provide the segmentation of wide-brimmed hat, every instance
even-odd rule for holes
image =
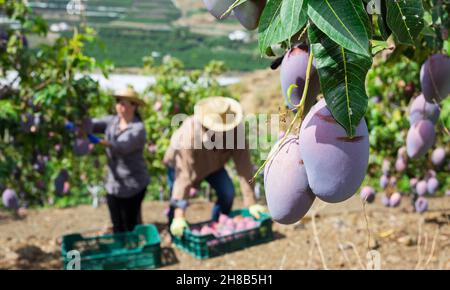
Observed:
[[[223,97],[210,97],[201,100],[195,105],[194,112],[195,118],[207,129],[217,132],[225,132],[235,128],[243,121],[243,110],[240,104],[234,99]]]
[[[117,90],[116,90],[113,95],[113,97],[118,98],[126,99],[140,106],[142,106],[146,104],[145,101],[140,98],[138,94],[133,88],[129,87],[126,88]]]

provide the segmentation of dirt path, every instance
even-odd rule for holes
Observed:
[[[337,205],[316,202],[309,215],[300,223],[290,226],[282,226],[275,223],[273,228],[276,233],[276,239],[272,242],[204,261],[199,261],[171,245],[165,224],[164,211],[167,203],[149,202],[144,203],[144,222],[156,224],[160,230],[165,264],[161,269],[321,269],[326,267],[330,269],[359,269],[367,266],[368,232],[361,201],[356,197],[348,201]],[[388,209],[381,206],[379,200],[366,208],[371,237],[370,248],[379,251],[382,269],[450,269],[450,197],[430,199],[430,212],[423,215],[410,212],[409,201],[405,197],[400,208]],[[47,209],[30,211],[24,220],[12,220],[5,212],[0,212],[0,269],[61,269],[59,240],[62,235],[75,232],[83,232],[100,233],[109,227],[109,218],[106,206],[102,205],[98,210],[86,205],[67,209]],[[188,220],[193,223],[209,219],[211,204],[199,200],[192,203],[188,213]],[[313,221],[311,214],[314,210],[318,212]],[[241,208],[241,202],[237,201],[234,208]]]

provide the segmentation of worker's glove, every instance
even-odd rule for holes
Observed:
[[[261,213],[266,213],[267,211],[266,207],[258,204],[254,204],[254,205],[249,206],[249,212],[255,219],[259,219]]]
[[[180,237],[183,235],[184,229],[188,227],[188,226],[187,222],[185,218],[174,218],[170,226],[170,232],[175,236]]]
[[[102,140],[96,136],[92,134],[88,134],[87,137],[91,143],[96,144],[97,144]]]
[[[75,124],[73,122],[67,121],[64,126],[65,129],[69,131],[74,131],[75,129]]]

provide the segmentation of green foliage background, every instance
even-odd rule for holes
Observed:
[[[100,70],[106,77],[111,72],[112,63],[98,59],[106,47],[117,44],[124,51],[131,51],[130,46],[114,42],[117,33],[112,29],[103,28],[99,30],[100,35],[109,35],[108,40],[98,41],[98,33],[91,28],[83,25],[73,33],[60,35],[53,44],[42,44],[30,50],[23,37],[46,36],[48,29],[48,23],[36,15],[20,1],[0,0],[1,11],[12,21],[19,24],[20,29],[1,25],[0,32],[5,33],[0,46],[1,77],[14,70],[18,76],[8,86],[0,87],[0,188],[11,187],[18,192],[22,206],[53,206],[62,207],[92,202],[87,186],[101,184],[105,174],[106,157],[102,148],[94,147],[89,155],[80,157],[74,155],[72,148],[76,136],[64,129],[66,120],[76,121],[86,117],[96,117],[112,113],[113,104],[109,92],[101,91],[98,84],[87,73]],[[225,72],[224,62],[206,61],[211,55],[239,67],[245,63],[259,64],[263,61],[250,57],[251,45],[241,45],[232,48],[249,52],[238,56],[227,51],[215,51],[210,47],[219,47],[225,44],[224,38],[212,38],[184,41],[184,35],[191,33],[183,30],[175,30],[169,36],[163,51],[176,47],[181,51],[188,48],[195,52],[195,57],[173,54],[191,62],[185,62],[173,57],[157,59],[146,57],[147,51],[137,53],[133,64],[142,67],[143,71],[156,77],[156,83],[146,89],[144,94],[149,105],[141,112],[146,126],[149,142],[145,154],[153,180],[149,188],[148,199],[167,198],[166,174],[162,159],[175,127],[170,126],[172,115],[179,113],[191,114],[195,103],[206,96],[217,95],[236,97],[226,88],[219,86],[217,76]],[[366,182],[377,187],[381,163],[384,157],[394,161],[398,149],[404,145],[408,127],[407,110],[409,99],[404,92],[405,84],[414,83],[416,96],[420,91],[419,82],[419,68],[426,56],[435,51],[448,51],[448,40],[436,39],[434,30],[419,37],[416,49],[400,45],[389,58],[377,61],[368,74],[366,81],[367,95],[381,97],[380,103],[369,102],[366,117],[370,129],[371,155],[369,174]],[[409,193],[409,177],[423,177],[427,170],[433,168],[427,157],[408,162],[407,174],[398,175],[398,190]],[[441,122],[437,127],[439,131],[436,146],[448,146],[450,139],[443,131],[443,125],[450,129],[450,102],[448,98],[442,105]],[[69,171],[71,188],[67,194],[56,195],[53,181],[62,168]],[[443,193],[450,185],[448,165],[437,170],[440,183],[439,195]],[[449,19],[435,16],[435,11],[429,7],[430,1],[426,1],[425,5],[431,26]],[[143,38],[143,46],[152,46],[151,38],[167,38],[167,34],[147,34],[141,31],[139,37]],[[255,164],[259,164],[260,151],[254,150],[253,155]],[[32,120],[39,119],[38,123],[26,126]],[[268,140],[275,141],[276,136],[266,136]],[[202,69],[188,70],[196,65]],[[297,11],[300,18],[304,16],[301,11]],[[154,107],[159,102],[162,108]],[[256,181],[262,183],[260,175]],[[298,26],[307,25],[302,21]]]
[[[400,173],[395,172],[395,162],[398,150],[406,144],[407,131],[410,127],[408,119],[411,96],[415,97],[420,94],[420,84],[419,80],[420,64],[403,56],[399,62],[388,64],[381,62],[370,70],[367,79],[367,89],[370,97],[368,111],[365,117],[369,128],[370,138],[370,161],[368,173],[365,183],[374,187],[380,192],[379,179],[382,175],[381,168],[383,160],[387,158],[391,163],[390,175],[397,178],[397,186],[390,190],[396,190],[404,194],[411,194],[409,180],[413,178],[424,179],[429,170],[435,170],[440,184],[439,189],[436,195],[443,195],[450,187],[450,137],[445,128],[450,128],[450,99],[448,98],[441,103],[440,119],[436,126],[436,141],[434,146],[424,157],[416,159],[408,159],[406,172]],[[433,166],[431,159],[432,150],[440,146],[445,149],[447,154],[446,161],[442,167]],[[406,90],[408,84],[412,84],[415,89],[413,93]],[[380,102],[374,102],[375,98],[379,98]]]

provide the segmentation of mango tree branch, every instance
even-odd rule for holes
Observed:
[[[300,126],[303,119],[304,107],[307,94],[309,86],[311,72],[313,60],[313,55],[311,51],[310,51],[307,69],[306,74],[306,78],[302,96],[301,101],[296,107],[298,109],[284,136],[280,142],[278,143],[278,147],[272,150],[272,154],[269,155],[265,161],[259,168],[253,177],[251,181],[253,183],[257,177],[265,167],[268,163],[278,151],[280,147],[279,145],[283,144],[286,140],[291,132],[296,122],[300,119]],[[292,92],[291,87],[295,85],[291,85],[287,92]]]

